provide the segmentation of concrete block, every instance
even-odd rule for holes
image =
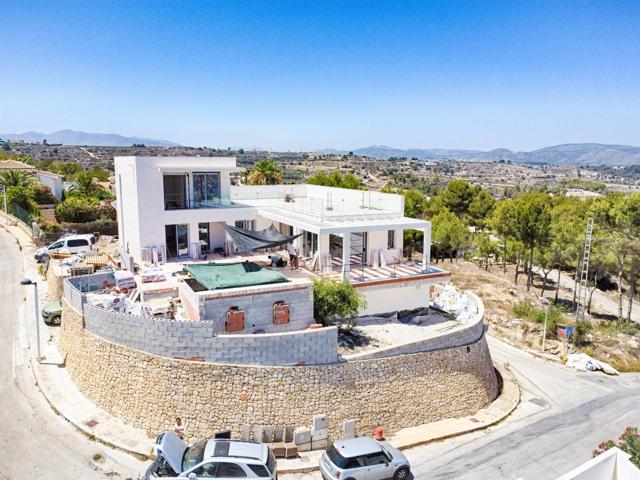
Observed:
[[[344,438],[347,439],[351,438],[355,438],[357,435],[356,421],[354,420],[348,420],[343,423]]]
[[[322,440],[313,440],[311,444],[311,449],[314,450],[322,450],[327,448],[328,446],[328,439],[324,439]]]
[[[307,428],[303,427],[299,427],[294,430],[293,438],[296,445],[309,444],[311,443],[311,430]]]
[[[312,426],[312,430],[321,430],[326,429],[328,428],[326,420],[326,416],[323,414],[318,414],[320,415],[315,415],[313,418]]]
[[[325,428],[324,429],[314,430],[311,431],[311,434],[312,442],[314,442],[328,439],[328,430],[329,429]]]
[[[301,444],[297,444],[298,450],[300,452],[306,452],[310,451],[312,446],[311,442],[307,443]]]

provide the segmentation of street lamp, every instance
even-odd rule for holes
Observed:
[[[3,199],[4,213],[5,221],[5,225],[9,225],[8,216],[7,204],[6,191],[6,185],[4,184],[2,185]]]
[[[40,334],[39,310],[38,295],[38,289],[37,282],[32,281],[31,279],[26,278],[21,280],[20,284],[24,286],[34,285],[34,306],[35,310],[36,330],[37,354],[37,360],[39,364],[41,361]]]
[[[545,308],[545,314],[543,331],[542,342],[541,348],[543,353],[545,350],[545,344],[547,329],[548,311],[548,307],[549,301],[545,298],[544,297],[541,301]]]

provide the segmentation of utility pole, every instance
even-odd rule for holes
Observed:
[[[588,218],[585,234],[585,238],[582,263],[581,264],[581,270],[579,273],[580,276],[577,290],[576,303],[576,321],[580,320],[584,320],[585,316],[588,287],[588,281],[589,263],[593,232],[593,217]]]

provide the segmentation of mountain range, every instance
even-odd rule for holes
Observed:
[[[486,151],[466,149],[421,149],[417,148],[403,149],[381,145],[377,145],[351,150],[354,154],[380,159],[395,157],[415,158],[419,160],[450,160],[487,162],[508,161],[516,163],[538,163],[584,165],[623,165],[640,164],[640,147],[623,145],[592,143],[572,143],[546,147],[531,151],[515,151],[504,148],[500,148]],[[41,143],[46,139],[49,144],[76,145],[83,146],[124,147],[140,144],[151,146],[180,146],[179,144],[166,140],[126,136],[110,133],[91,133],[66,129],[47,134],[36,132],[27,132],[19,134],[0,134],[0,140],[21,140],[28,143],[34,142]],[[348,151],[328,148],[318,152],[346,154]]]
[[[513,151],[505,148],[501,148],[487,151],[477,150],[449,149],[402,149],[381,145],[377,145],[351,150],[354,154],[367,156],[380,159],[386,159],[394,157],[416,158],[420,160],[498,161],[510,161],[520,163],[540,163],[586,165],[621,165],[640,164],[640,147],[624,145],[589,143],[575,143],[552,146],[530,151]],[[330,153],[347,153],[346,151],[331,149],[324,149],[323,152]]]
[[[18,134],[0,134],[0,139],[7,140],[21,140],[28,143],[41,143],[46,139],[48,144],[52,144],[111,147],[125,147],[140,144],[158,146],[179,146],[179,144],[170,141],[137,137],[128,137],[117,134],[109,133],[91,133],[80,131],[66,129],[46,134],[38,132],[26,132]]]

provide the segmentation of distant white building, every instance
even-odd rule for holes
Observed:
[[[571,188],[566,191],[565,195],[568,197],[577,197],[582,199],[591,198],[595,198],[602,197],[602,194],[595,192],[582,189],[575,188]]]
[[[430,266],[431,222],[404,217],[404,197],[400,195],[309,185],[231,186],[230,173],[242,171],[233,157],[115,157],[116,194],[121,248],[138,263],[142,261],[144,251],[153,248],[164,250],[168,259],[198,259],[203,252],[221,252],[229,248],[230,238],[225,230],[225,224],[251,230],[263,230],[272,225],[285,235],[300,235],[295,241],[301,256],[307,259],[306,268],[319,274],[337,273],[353,283],[384,284],[394,288],[395,302],[387,295],[371,295],[369,312],[426,307],[429,297],[426,285],[446,279],[450,274]],[[424,233],[423,261],[419,264],[407,264],[403,259],[403,233],[405,229],[417,229]]]
[[[63,177],[57,174],[45,171],[38,170],[35,174],[39,181],[46,186],[50,188],[52,193],[58,200],[62,200],[63,187],[63,183],[62,179]]]
[[[28,173],[36,177],[41,183],[50,188],[53,195],[59,200],[61,200],[63,188],[62,176],[46,171],[39,170],[33,166],[18,160],[7,160],[5,161],[0,161],[0,171],[6,171],[10,170],[21,171]]]

